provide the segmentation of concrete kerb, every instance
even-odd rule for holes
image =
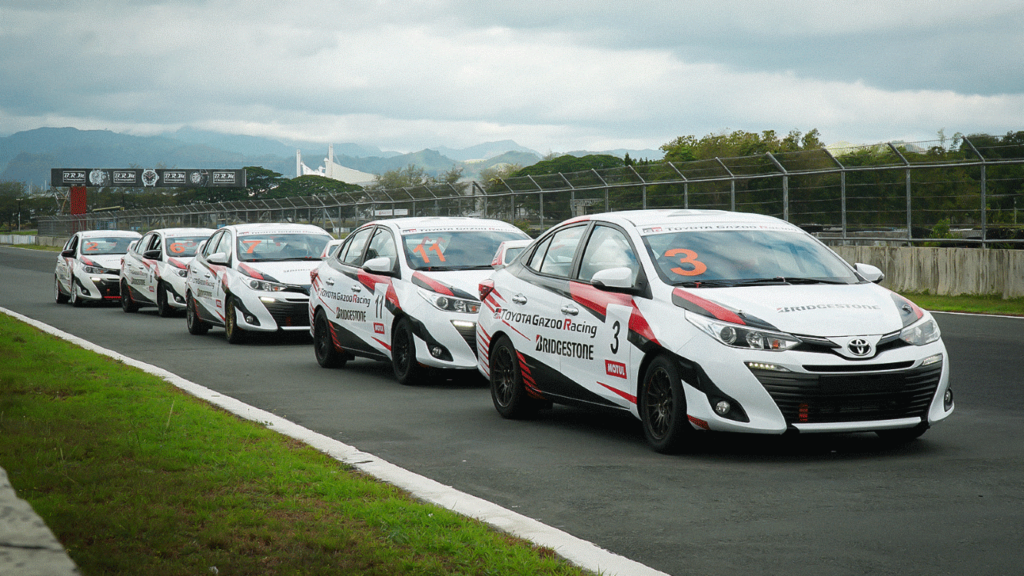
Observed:
[[[287,436],[303,442],[320,451],[373,477],[405,490],[420,500],[438,505],[462,515],[482,521],[499,530],[551,549],[570,562],[585,569],[608,576],[668,576],[663,573],[535,520],[399,467],[374,455],[305,428],[269,412],[256,408],[185,379],[163,369],[128,357],[7,309],[0,307],[1,312],[83,348],[106,356],[159,377],[190,394],[248,420],[258,423]]]

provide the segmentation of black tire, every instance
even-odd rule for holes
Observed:
[[[340,368],[344,367],[348,359],[346,355],[335,347],[330,328],[329,322],[322,308],[315,313],[313,332],[313,336],[314,354],[319,365],[324,368]]]
[[[399,383],[406,385],[416,384],[424,377],[425,372],[416,360],[415,341],[411,323],[408,318],[404,317],[397,322],[392,335],[392,365],[395,376]]]
[[[510,339],[505,336],[499,336],[490,353],[490,385],[492,401],[497,411],[502,417],[510,419],[519,419],[535,415],[541,404],[538,400],[528,396],[523,380],[518,355]]]
[[[237,319],[238,310],[235,304],[234,296],[228,295],[226,300],[225,325],[225,335],[228,342],[232,344],[239,344],[245,342],[247,336],[246,331],[238,326]]]
[[[646,440],[657,453],[676,453],[683,447],[685,441],[693,436],[694,430],[688,420],[684,393],[676,364],[665,356],[659,356],[653,360],[646,370],[640,393],[639,409]]]
[[[54,294],[56,304],[63,304],[68,302],[69,297],[63,293],[60,287],[59,279],[55,275]]]
[[[166,285],[162,282],[158,282],[157,289],[157,309],[159,316],[164,318],[173,316],[175,312],[175,309],[169,305]]]
[[[198,305],[190,293],[188,293],[186,299],[186,322],[189,333],[193,335],[202,335],[207,333],[210,327],[207,323],[203,322],[200,318],[197,307]]]
[[[69,299],[72,306],[77,307],[81,307],[84,303],[82,299],[79,294],[78,287],[73,277],[72,276],[71,283],[71,293]]]
[[[912,428],[907,428],[876,431],[877,436],[883,441],[890,444],[903,444],[911,442],[917,439],[925,433],[928,429],[927,424],[922,424]]]
[[[139,307],[133,300],[130,289],[127,283],[122,281],[120,289],[120,302],[122,310],[126,313],[133,313],[138,311]]]

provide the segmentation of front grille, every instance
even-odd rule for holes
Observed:
[[[453,325],[470,347],[474,354],[476,354],[476,326],[474,323],[472,326],[462,327],[453,324]]]
[[[784,373],[752,369],[753,373],[781,410],[787,424],[808,423],[832,423],[881,420],[915,417],[924,418],[941,379],[942,362],[907,371],[832,375]]]
[[[264,303],[265,306],[279,327],[299,327],[303,326],[307,327],[310,325],[308,303],[304,302],[294,303],[278,301],[274,303]]]

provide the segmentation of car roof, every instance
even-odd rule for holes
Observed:
[[[388,226],[397,229],[403,234],[415,232],[419,230],[431,231],[446,230],[519,230],[516,226],[500,220],[466,217],[407,217],[373,221],[368,223]]]
[[[271,232],[275,231],[282,232],[294,232],[311,233],[329,235],[326,231],[317,226],[308,224],[286,223],[256,223],[229,225],[222,227],[238,232],[254,233],[263,232]]]
[[[184,236],[211,235],[216,230],[205,228],[166,228],[153,230],[150,232],[157,232],[168,238]]]
[[[78,233],[80,237],[86,238],[91,237],[123,237],[140,238],[142,235],[134,231],[112,230],[91,230],[89,231],[83,231]]]
[[[684,209],[680,210],[664,209],[640,210],[604,213],[589,216],[594,219],[600,219],[640,228],[656,226],[681,226],[727,224],[759,224],[789,227],[799,231],[799,228],[780,219],[766,215],[718,210],[700,210]]]

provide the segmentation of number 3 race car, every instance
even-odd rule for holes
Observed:
[[[475,295],[476,286],[492,272],[491,263],[503,241],[529,239],[524,232],[505,222],[468,218],[400,218],[369,223],[350,234],[343,245],[322,262],[312,274],[312,288],[308,310],[317,361],[323,367],[339,367],[355,356],[390,361],[397,379],[402,384],[416,383],[423,375],[422,367],[472,370],[476,367],[475,345],[476,319],[480,304]]]
[[[689,443],[696,429],[773,434],[871,431],[894,440],[911,440],[953,412],[948,357],[932,315],[899,295],[877,285],[883,278],[878,268],[862,264],[851,266],[812,236],[781,220],[765,216],[714,211],[651,210],[603,214],[567,220],[540,237],[521,256],[480,285],[482,308],[477,331],[479,370],[490,380],[493,403],[502,416],[515,419],[555,402],[626,411],[640,419],[647,440],[657,452],[673,452]]]
[[[54,297],[57,303],[71,302],[75,306],[79,306],[86,302],[116,302],[120,299],[119,280],[119,271],[122,259],[132,242],[140,239],[140,234],[130,231],[102,230],[77,232],[67,241],[57,259],[55,271]]]

